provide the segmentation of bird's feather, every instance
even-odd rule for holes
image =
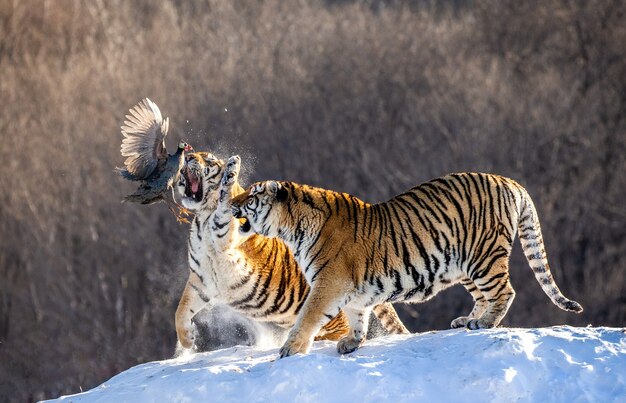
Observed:
[[[121,152],[122,156],[127,157],[124,163],[129,174],[140,180],[148,178],[153,172],[160,160],[167,159],[167,152],[165,146],[165,139],[169,124],[169,119],[163,119],[158,106],[147,98],[145,98],[135,106],[131,108],[121,129],[124,136],[121,147]]]
[[[132,181],[139,181],[144,179],[137,177],[130,173],[127,169],[118,167],[116,167],[113,171],[125,179]]]

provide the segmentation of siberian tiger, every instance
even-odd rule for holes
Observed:
[[[225,163],[208,152],[188,153],[177,188],[182,198],[182,204],[195,213],[188,242],[188,259],[190,275],[176,311],[175,322],[178,339],[183,348],[192,348],[194,340],[194,329],[192,318],[201,310],[219,304],[226,304],[243,314],[259,321],[272,322],[285,329],[289,329],[295,322],[296,317],[309,292],[309,287],[292,254],[282,241],[257,235],[241,235],[238,230],[239,222],[233,218],[230,209],[230,196],[243,191],[235,176],[223,177]],[[389,333],[408,333],[390,302],[374,307],[374,312]],[[348,332],[349,326],[344,314],[340,313],[324,320],[325,325],[318,334],[319,339],[337,340]],[[218,188],[222,179],[228,180],[229,191],[219,195]],[[239,169],[239,157],[232,157],[227,163]]]
[[[280,352],[281,357],[309,351],[313,335],[324,321],[343,309],[349,319],[351,332],[336,344],[340,354],[355,351],[365,340],[368,324],[365,319],[373,305],[393,301],[421,302],[427,300],[442,290],[456,283],[463,284],[476,302],[470,314],[453,320],[452,328],[466,327],[470,329],[490,328],[498,325],[512,303],[515,293],[509,280],[509,259],[515,234],[519,229],[522,248],[538,282],[554,304],[566,311],[582,312],[581,305],[564,297],[555,284],[548,265],[538,218],[533,202],[524,188],[514,181],[500,176],[476,173],[453,174],[424,183],[383,203],[369,204],[347,194],[286,182],[269,181],[257,183],[232,200],[233,215],[244,220],[240,230],[282,239],[291,249],[312,288],[310,295]]]

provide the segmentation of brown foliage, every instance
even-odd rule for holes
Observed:
[[[518,248],[513,257],[512,282],[519,294],[504,323],[508,326],[540,326],[566,323],[622,326],[626,318],[625,252],[626,126],[626,26],[624,2],[607,0],[526,2],[485,0],[459,6],[459,2],[349,1],[161,1],[74,1],[0,0],[0,161],[0,315],[0,399],[36,399],[87,389],[135,363],[171,356],[174,340],[173,313],[185,279],[185,226],[179,226],[164,206],[120,205],[119,199],[133,188],[113,175],[113,166],[121,164],[119,127],[127,109],[145,95],[153,99],[171,119],[172,137],[185,138],[198,149],[212,149],[224,156],[235,151],[243,156],[248,179],[287,179],[346,191],[370,201],[383,200],[422,181],[453,171],[489,171],[512,177],[525,185],[536,201],[555,278],[566,295],[581,302],[586,311],[580,317],[559,311],[540,290]],[[452,289],[427,304],[399,308],[411,330],[442,329],[472,306],[463,290]]]

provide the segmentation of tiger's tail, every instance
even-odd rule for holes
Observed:
[[[534,205],[529,195],[524,191],[521,214],[518,224],[519,236],[522,248],[530,266],[543,290],[556,306],[564,310],[579,313],[583,311],[582,307],[578,302],[568,299],[563,295],[554,281],[547,259],[541,230],[537,213]]]

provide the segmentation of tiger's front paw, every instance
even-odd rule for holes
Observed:
[[[281,348],[279,352],[280,358],[284,358],[290,356],[300,353],[301,354],[305,354],[309,352],[312,343],[313,342],[307,339],[299,337],[289,337],[285,343]]]
[[[353,352],[357,350],[364,343],[365,339],[357,339],[349,336],[341,339],[337,344],[337,350],[339,354],[348,354]]]
[[[451,322],[451,328],[454,329],[461,328],[465,328],[470,319],[470,318],[466,316],[462,316],[455,319]]]
[[[193,323],[189,320],[189,325],[176,325],[177,336],[178,340],[183,348],[188,349],[192,348],[194,344],[196,333],[196,329]]]
[[[467,323],[466,327],[469,329],[473,330],[480,329],[486,329],[495,327],[495,323],[489,322],[483,319],[470,319]]]
[[[191,355],[197,352],[197,347],[195,344],[190,348],[184,348],[180,342],[181,341],[177,341],[174,353],[174,358],[182,357]]]
[[[238,155],[234,155],[229,158],[226,165],[221,182],[224,187],[233,185],[234,184],[239,173],[241,160]]]
[[[230,195],[233,185],[236,181],[239,173],[240,165],[240,157],[237,155],[230,157],[226,164],[220,184],[219,203],[226,203],[230,201]]]

